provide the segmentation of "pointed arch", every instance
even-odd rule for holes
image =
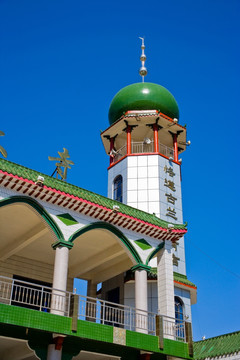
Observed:
[[[131,254],[137,264],[142,264],[142,260],[140,256],[137,251],[128,239],[119,229],[112,225],[108,223],[104,222],[95,222],[85,226],[78,230],[73,234],[72,234],[68,240],[71,244],[72,243],[81,235],[89,231],[99,229],[103,229],[107,230],[116,236],[119,240],[126,248]]]
[[[27,205],[33,208],[44,220],[52,230],[56,236],[59,241],[64,241],[64,237],[60,229],[56,223],[50,215],[44,208],[43,206],[39,204],[36,200],[30,197],[26,196],[11,196],[13,197],[6,198],[0,201],[0,208],[9,205],[17,204],[22,203]]]

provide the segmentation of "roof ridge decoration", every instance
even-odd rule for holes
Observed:
[[[24,194],[30,196],[62,206],[74,211],[79,211],[86,215],[94,216],[99,220],[110,222],[116,225],[126,227],[130,230],[141,232],[143,234],[164,240],[169,240],[176,241],[187,232],[187,224],[174,224],[174,229],[168,230],[168,222],[155,216],[103,196],[62,181],[15,163],[0,158],[0,182],[3,186],[11,188]],[[39,187],[36,183],[38,176],[44,176],[44,183]],[[113,205],[119,205],[119,211],[113,214]],[[136,222],[140,223],[142,229],[136,226]],[[128,226],[125,224],[127,218]],[[95,216],[93,213],[94,208],[95,210]],[[158,236],[155,232],[159,232]],[[153,231],[155,236],[152,235]],[[97,214],[95,208],[97,208]]]

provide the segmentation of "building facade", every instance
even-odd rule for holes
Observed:
[[[108,171],[108,198],[0,158],[0,356],[1,360],[40,359],[55,360],[66,359],[94,360],[115,359],[165,359],[169,357],[191,359],[193,354],[191,323],[191,305],[196,302],[196,286],[186,278],[184,236],[188,227],[183,223],[181,185],[181,161],[178,156],[186,149],[186,128],[180,125],[178,107],[174,97],[164,88],[159,85],[150,83],[137,83],[122,89],[113,99],[109,112],[110,125],[101,135],[104,147],[110,159]],[[74,278],[88,280],[87,296],[79,294],[73,289]],[[101,292],[97,291],[97,284],[102,284]]]

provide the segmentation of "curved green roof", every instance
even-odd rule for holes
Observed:
[[[166,115],[170,117],[179,119],[179,111],[177,103],[175,99],[171,93],[167,89],[160,85],[152,83],[135,83],[123,88],[116,94],[111,103],[109,110],[109,120],[110,126],[123,115],[126,111],[135,110],[159,110]]]

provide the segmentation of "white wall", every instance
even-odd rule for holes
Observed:
[[[52,284],[53,280],[53,265],[33,260],[18,256],[14,255],[4,261],[0,261],[0,275],[5,276],[11,278],[15,275],[21,276],[49,283]],[[73,291],[73,279],[68,278],[68,282],[67,291]]]
[[[175,223],[183,223],[182,204],[181,177],[180,166],[159,155],[140,155],[136,156],[129,156],[110,168],[108,171],[108,197],[113,199],[113,182],[117,175],[122,175],[123,179],[123,203],[136,208],[156,215],[162,219],[174,224]],[[178,259],[178,265],[174,265],[174,271],[186,275],[184,240],[183,238],[178,241],[178,245],[174,254]],[[176,199],[173,204],[169,202],[169,197],[165,194],[170,194]],[[174,190],[172,190],[165,184],[169,184],[169,181],[174,183]],[[169,217],[169,208],[174,212]],[[175,220],[172,216],[176,217]]]

